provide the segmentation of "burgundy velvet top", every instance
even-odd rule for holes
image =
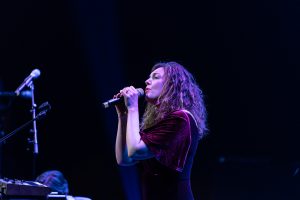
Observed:
[[[185,111],[180,110],[172,113],[167,116],[157,124],[140,132],[141,138],[150,150],[155,155],[154,158],[141,161],[140,166],[143,200],[158,200],[162,199],[167,200],[194,200],[190,184],[190,175],[194,156],[196,152],[198,143],[198,130],[195,124],[193,117]]]

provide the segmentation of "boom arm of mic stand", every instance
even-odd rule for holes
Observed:
[[[10,133],[6,135],[1,138],[0,139],[0,144],[7,140],[8,139],[21,130],[25,128],[29,125],[34,121],[38,120],[45,116],[48,110],[44,110],[42,111],[34,118],[25,123]]]

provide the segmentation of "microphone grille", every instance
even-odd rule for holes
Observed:
[[[30,75],[34,78],[35,78],[39,77],[41,73],[39,69],[34,69],[31,73]]]
[[[142,97],[144,96],[144,90],[141,88],[137,88],[138,93],[139,91],[139,96]]]

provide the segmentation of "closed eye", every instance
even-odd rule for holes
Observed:
[[[152,79],[157,79],[161,78],[160,74],[156,73],[153,73],[152,75]],[[151,79],[151,76],[150,77]]]

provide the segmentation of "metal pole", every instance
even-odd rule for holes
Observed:
[[[38,140],[37,129],[36,120],[34,120],[33,123],[33,129],[31,131],[33,134],[33,162],[32,173],[34,179],[36,175],[36,169],[37,157],[39,152],[38,145]],[[35,119],[36,117],[36,107],[37,107],[35,103],[34,92],[34,85],[32,80],[28,85],[30,87],[32,95],[31,97],[32,103],[31,114],[32,112],[32,118]]]

